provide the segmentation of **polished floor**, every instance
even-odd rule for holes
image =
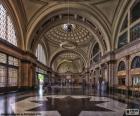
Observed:
[[[132,99],[122,99],[124,98],[117,95],[109,95],[104,93],[100,94],[99,93],[89,89],[84,90],[84,91],[79,88],[63,88],[58,90],[44,91],[41,89],[37,91],[17,93],[6,94],[0,96],[0,112],[1,116],[14,116],[18,115],[22,116],[126,116],[126,109],[140,109],[140,102]]]

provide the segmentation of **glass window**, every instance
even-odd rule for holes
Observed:
[[[7,40],[6,39],[6,11],[2,5],[0,3],[0,38]]]
[[[41,44],[38,44],[36,51],[36,56],[38,60],[39,61],[44,64],[46,64],[46,57],[45,52]]]
[[[19,60],[11,56],[9,56],[8,59],[8,63],[9,65],[18,66],[19,65],[18,61]]]
[[[8,13],[5,8],[4,8],[2,4],[0,4],[0,38],[7,41],[12,44],[16,46],[17,46],[17,42],[15,30],[11,19],[9,15],[8,14]]]
[[[140,24],[137,24],[137,25],[132,28],[131,27],[130,34],[130,41],[133,41],[140,38]]]
[[[140,2],[138,2],[132,7],[131,12],[131,22],[133,22],[140,18]]]
[[[118,70],[118,71],[122,71],[125,70],[125,63],[126,62],[122,61],[119,63]]]
[[[134,59],[132,61],[131,67],[132,69],[136,68],[140,68],[140,56],[138,56],[134,57]]]
[[[18,59],[11,56],[9,56],[3,53],[0,53],[0,87],[3,87],[10,86],[8,87],[13,86],[17,86],[18,75],[18,71],[19,61]]]
[[[7,77],[6,73],[7,71],[5,66],[0,66],[0,87],[5,87],[6,85],[6,81]]]
[[[13,44],[13,45],[17,46],[17,44],[15,32],[14,27],[12,23],[11,19],[8,15],[7,17],[7,40],[8,42]]]
[[[99,51],[99,44],[97,42],[96,45],[94,47],[93,52],[93,56],[97,54]]]
[[[128,42],[127,37],[128,39],[127,35],[127,32],[126,32],[120,36],[118,42],[118,48],[120,48],[127,44]]]
[[[6,63],[7,62],[7,58],[6,54],[2,53],[0,53],[0,63]]]
[[[92,58],[94,63],[95,61],[95,63],[99,62],[99,61],[101,58],[101,54],[100,50],[99,45],[100,44],[96,43],[93,49]]]
[[[122,25],[121,30],[122,31],[128,27],[128,15],[127,15],[124,20]]]
[[[18,70],[14,68],[8,68],[8,75],[9,73],[8,82],[8,86],[17,86],[18,72]]]

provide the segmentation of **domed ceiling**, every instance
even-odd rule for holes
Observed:
[[[48,31],[45,35],[48,40],[52,42],[57,44],[61,44],[62,42],[69,41],[74,43],[78,45],[82,45],[88,43],[93,37],[89,31],[84,27],[80,25],[76,24],[72,24],[72,26],[70,30],[68,31],[64,28],[66,28],[66,24],[63,24],[59,25],[55,27],[54,27]]]

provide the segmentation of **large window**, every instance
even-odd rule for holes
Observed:
[[[130,41],[133,41],[140,38],[140,24],[135,25],[132,29],[131,27],[130,34],[131,34]]]
[[[123,22],[120,28],[120,31],[118,35],[118,43],[116,47],[116,48],[120,48],[126,45],[127,45],[127,43],[134,41],[138,39],[140,39],[140,2],[139,0],[135,0],[134,4],[132,5],[127,13],[127,14],[125,14],[124,20],[122,20]],[[129,14],[130,12],[130,15],[127,15]]]
[[[17,46],[17,40],[15,30],[11,19],[7,11],[3,6],[4,5],[0,4],[0,38],[7,41],[12,44],[16,46]]]
[[[125,70],[125,62],[123,61],[121,61],[118,66],[118,71],[121,71]]]
[[[118,48],[120,48],[127,44],[128,42],[127,37],[128,39],[127,32],[126,32],[120,36],[118,42]]]
[[[136,68],[140,68],[140,56],[138,56],[134,57],[134,59],[132,61],[131,67],[132,69]]]
[[[124,20],[122,25],[121,30],[122,31],[128,27],[128,15],[127,15]]]
[[[15,68],[8,68],[8,86],[17,86],[18,72],[19,71]]]
[[[131,22],[133,22],[140,18],[140,2],[138,2],[132,7],[131,12]]]
[[[98,63],[99,62],[101,58],[101,54],[100,50],[99,45],[100,44],[96,43],[93,49],[92,58],[93,62]]]
[[[46,65],[46,57],[45,52],[42,45],[40,44],[38,44],[36,51],[36,56],[38,60],[39,61],[44,64]]]
[[[18,59],[11,56],[9,56],[3,53],[0,53],[0,87],[4,87],[9,86],[9,87],[13,86],[17,86],[18,78],[18,71],[19,61]]]

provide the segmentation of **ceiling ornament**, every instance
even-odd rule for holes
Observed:
[[[63,29],[67,32],[75,31],[74,30],[75,28],[75,24],[70,24],[68,21],[68,23],[63,25]]]
[[[69,41],[64,41],[66,42],[62,42],[60,45],[60,47],[64,48],[65,49],[75,49],[77,47],[76,43]]]

